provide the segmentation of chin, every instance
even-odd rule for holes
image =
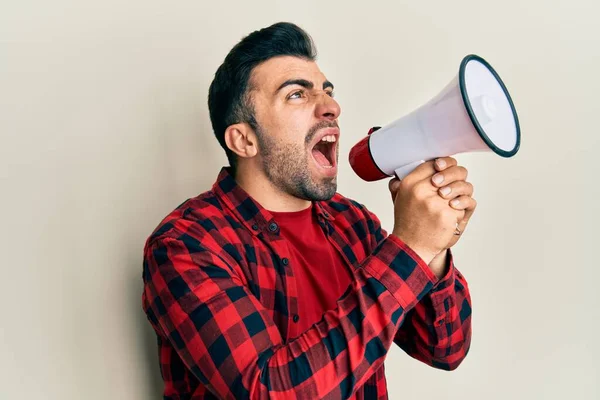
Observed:
[[[323,179],[321,185],[314,185],[318,186],[308,191],[309,193],[310,200],[321,201],[327,201],[331,199],[336,194],[337,190],[337,186],[336,177]]]

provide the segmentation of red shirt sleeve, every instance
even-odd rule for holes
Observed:
[[[420,300],[413,309],[409,310],[395,337],[394,342],[405,351],[408,355],[433,367],[446,370],[454,370],[465,359],[470,347],[472,330],[471,325],[471,298],[467,282],[455,265],[452,253],[449,248],[448,253],[448,269],[444,277],[434,284],[434,288]],[[383,230],[377,216],[363,208],[363,212],[371,219],[374,232],[381,232],[377,235],[380,239],[388,234]],[[391,238],[396,239],[392,234]]]
[[[394,340],[404,351],[412,357],[434,367],[446,370],[455,370],[466,356],[470,347],[471,339],[471,300],[466,280],[454,265],[452,254],[449,249],[448,257],[449,266],[447,274],[436,285],[407,315],[406,319],[399,329]]]

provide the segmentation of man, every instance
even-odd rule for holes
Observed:
[[[278,23],[249,35],[233,48],[217,71],[209,90],[209,109],[215,135],[226,152],[231,167],[222,170],[211,190],[188,200],[167,216],[150,236],[145,246],[143,307],[157,334],[165,399],[379,399],[387,397],[383,360],[394,342],[414,358],[446,371],[456,368],[468,352],[471,334],[471,307],[467,283],[455,267],[448,249],[457,242],[475,208],[471,185],[465,181],[468,172],[451,157],[423,164],[403,180],[392,179],[390,185],[395,213],[394,230],[388,235],[381,227],[378,218],[360,204],[336,193],[340,107],[333,97],[333,86],[317,67],[312,39],[301,29],[290,23]]]

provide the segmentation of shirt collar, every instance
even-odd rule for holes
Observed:
[[[212,190],[227,208],[231,210],[248,229],[255,234],[267,231],[275,234],[279,232],[279,228],[272,214],[251,197],[246,191],[239,186],[231,173],[230,167],[223,167],[220,172],[215,183],[213,185]],[[316,212],[320,219],[335,220],[326,202],[320,201],[314,201]]]

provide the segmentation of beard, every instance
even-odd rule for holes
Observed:
[[[312,201],[323,201],[331,199],[337,191],[337,177],[317,179],[311,176],[309,165],[309,158],[311,154],[307,147],[318,130],[328,127],[338,127],[337,123],[325,121],[313,126],[306,136],[304,146],[288,143],[281,143],[272,138],[258,126],[256,130],[262,161],[262,168],[269,181],[278,189],[297,198]],[[339,157],[339,145],[336,145],[336,162]]]

